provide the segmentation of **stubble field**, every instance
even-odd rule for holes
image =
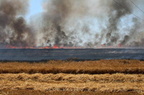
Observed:
[[[144,61],[134,60],[101,60],[97,61],[81,61],[77,62],[73,61],[57,61],[41,62],[37,63],[23,62],[1,62],[0,65],[0,95],[25,95],[27,92],[27,95],[143,95],[144,93]]]

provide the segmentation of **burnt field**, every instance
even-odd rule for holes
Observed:
[[[37,94],[38,95],[71,95],[82,95],[80,94],[87,95],[143,95],[144,93],[144,61],[134,60],[101,60],[97,61],[59,61],[37,62],[1,62],[0,65],[0,94],[5,95],[25,95],[25,93],[28,95],[35,95],[36,92]]]
[[[17,61],[21,62],[25,61],[30,62],[38,62],[52,60],[66,60],[83,61],[92,60],[109,59],[131,59],[144,60],[144,49],[142,48],[108,48],[90,49],[86,49],[83,48],[79,49],[0,49],[0,61]]]

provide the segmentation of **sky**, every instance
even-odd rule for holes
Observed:
[[[29,9],[27,14],[26,17],[27,20],[31,18],[30,17],[43,11],[42,4],[43,0],[31,0],[29,1],[30,5],[29,3]]]

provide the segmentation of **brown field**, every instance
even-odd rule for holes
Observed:
[[[33,74],[28,74],[22,73],[20,74],[1,74],[0,77],[0,89],[1,93],[8,93],[13,91],[14,92],[25,90],[26,91],[39,91],[39,93],[43,93],[64,92],[63,94],[51,94],[54,95],[65,95],[64,93],[68,92],[83,93],[92,93],[87,95],[95,95],[95,93],[102,93],[98,95],[102,95],[105,93],[129,93],[133,92],[134,93],[143,94],[144,92],[144,75],[142,74],[101,74],[97,75],[81,74],[73,75],[75,74],[39,74],[41,73]],[[12,94],[7,94],[10,95],[14,95]],[[38,94],[41,95],[45,95],[43,94]],[[131,95],[135,95],[137,94],[133,94]],[[113,94],[116,95],[118,94]],[[129,95],[131,94],[126,94]]]
[[[57,91],[47,92],[36,91],[30,90],[2,90],[4,91],[0,91],[0,95],[142,95],[135,92],[125,92],[113,93],[109,93],[95,92],[84,92],[80,91],[74,92],[70,91],[66,92],[65,90],[65,92],[61,91]]]
[[[134,60],[101,60],[99,61],[82,61],[78,62],[70,61],[52,61],[40,63],[16,62],[1,62],[0,65],[0,95],[144,95],[144,61]]]
[[[78,62],[72,61],[51,61],[38,63],[18,62],[0,62],[0,73],[26,73],[30,74],[39,73],[45,74],[52,73],[56,74],[59,73],[76,74],[103,74],[107,73],[111,74],[116,73],[135,74],[144,74],[144,61],[134,60],[101,60],[99,61],[82,61]]]

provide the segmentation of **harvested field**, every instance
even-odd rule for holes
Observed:
[[[72,61],[53,61],[37,63],[23,62],[1,62],[0,65],[0,73],[30,73],[28,74],[40,73],[44,74],[51,73],[57,74],[58,73],[77,74],[105,74],[107,73],[112,74],[117,73],[134,74],[144,74],[144,61],[134,60],[102,60],[98,61],[82,61],[78,62]]]
[[[71,91],[67,92],[69,91],[66,92],[60,91],[44,92],[39,91],[27,90],[2,90],[4,91],[0,91],[0,95],[142,95],[135,92],[125,92],[113,93],[109,93],[95,92],[84,92],[76,91],[78,92]]]
[[[0,65],[0,95],[54,95],[143,95],[144,93],[144,61],[134,60],[101,60],[99,61],[82,61],[78,62],[70,61],[52,61],[40,63],[16,62],[1,62]]]
[[[109,75],[111,74],[94,75],[82,74],[78,75],[68,74],[1,74],[0,79],[0,89],[1,91],[5,89],[18,90],[29,90],[40,91],[45,92],[50,91],[71,91],[80,92],[78,91],[85,92],[99,92],[108,93],[128,92],[130,91],[139,93],[143,93],[144,91],[144,75],[133,75],[119,74],[115,74]]]

